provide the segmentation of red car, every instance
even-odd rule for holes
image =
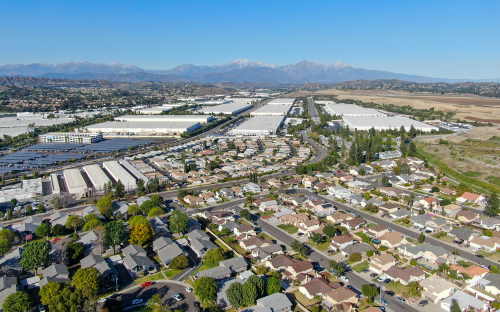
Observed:
[[[140,285],[142,288],[145,288],[153,285],[153,282],[152,281],[148,281],[143,283]]]

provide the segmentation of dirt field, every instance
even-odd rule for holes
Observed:
[[[500,138],[498,137],[487,140],[481,140],[466,138],[462,138],[459,140],[453,140],[455,137],[447,137],[445,140],[447,144],[436,142],[427,142],[419,144],[427,152],[436,155],[450,167],[464,175],[497,185],[500,180]]]
[[[433,94],[413,94],[405,92],[391,91],[363,90],[356,90],[348,91],[332,89],[316,91],[314,94],[321,95],[335,95],[340,99],[352,99],[367,102],[371,102],[391,104],[402,106],[408,105],[415,108],[426,109],[433,107],[437,110],[446,111],[452,111],[456,112],[456,116],[461,119],[489,122],[500,124],[500,98],[491,98],[474,96],[454,95],[445,95],[441,96]],[[306,92],[300,92],[303,96]]]

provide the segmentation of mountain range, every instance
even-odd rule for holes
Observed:
[[[280,66],[250,61],[243,59],[220,65],[181,65],[168,70],[148,70],[133,65],[115,64],[99,64],[87,62],[74,62],[58,64],[30,64],[0,65],[0,76],[25,76],[45,78],[84,80],[101,80],[131,82],[151,81],[164,82],[178,82],[187,81],[199,83],[245,83],[274,85],[285,84],[322,83],[327,84],[356,80],[394,79],[417,82],[459,82],[459,80],[427,77],[377,70],[358,68],[341,63],[333,64],[324,64],[308,61],[303,61],[293,64]]]

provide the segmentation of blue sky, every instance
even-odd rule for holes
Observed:
[[[396,1],[372,0],[360,1],[260,1],[256,0],[142,1],[56,1],[0,0],[0,64],[25,63],[59,63],[73,61],[132,64],[151,69],[167,69],[180,64],[219,64],[242,58],[274,64],[287,64],[305,60],[327,63],[343,62],[359,67],[438,77],[483,79],[500,77],[500,1],[442,0]]]

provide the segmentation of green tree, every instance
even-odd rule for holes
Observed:
[[[255,285],[255,286],[257,290],[257,297],[259,298],[265,296],[266,292],[266,285],[265,281],[261,278],[255,275],[253,275],[246,281],[248,282]]]
[[[330,264],[330,266],[336,276],[341,276],[346,272],[346,268],[345,264],[341,262],[337,262],[332,260]]]
[[[224,253],[222,249],[220,248],[215,248],[207,251],[203,257],[203,263],[210,266],[215,266],[222,260],[224,260]]]
[[[370,284],[363,284],[361,288],[362,294],[366,297],[367,297],[370,302],[373,302],[373,300],[379,293],[379,288],[374,285]]]
[[[318,233],[313,233],[310,237],[311,241],[317,244],[320,244],[325,242],[325,237],[322,235]]]
[[[97,201],[96,206],[101,214],[107,218],[110,218],[112,214],[112,209],[113,199],[111,194],[106,194],[106,195],[102,197]]]
[[[142,246],[143,246],[153,239],[153,230],[150,224],[137,224],[131,228],[130,235],[130,243],[135,244]]]
[[[50,235],[51,231],[51,227],[49,223],[45,222],[42,222],[35,230],[35,235],[40,238],[44,238]]]
[[[138,195],[142,195],[145,194],[146,190],[145,188],[144,181],[140,179],[137,182],[137,189],[136,191]]]
[[[500,210],[500,206],[498,197],[497,193],[492,193],[489,198],[488,201],[487,205],[485,209],[485,213],[489,216],[496,216],[499,214]]]
[[[148,301],[146,306],[147,306],[149,312],[167,312],[169,311],[168,307],[163,304],[160,294],[154,294]]]
[[[421,232],[418,237],[418,241],[419,243],[423,243],[424,242],[426,238],[424,233],[422,232]]]
[[[4,312],[27,312],[31,311],[32,307],[32,300],[30,296],[25,292],[21,291],[16,292],[11,294],[7,296],[2,306]]]
[[[215,279],[208,277],[202,277],[194,281],[194,293],[198,298],[203,307],[208,307],[214,304],[217,298],[217,285]]]
[[[72,264],[76,264],[77,263],[83,258],[85,250],[85,246],[83,243],[79,242],[71,242],[67,245],[66,250],[66,255]]]
[[[169,228],[171,232],[176,233],[183,233],[187,231],[188,230],[189,218],[186,214],[180,211],[176,210],[170,215],[169,220]]]
[[[102,226],[103,226],[103,222],[94,214],[89,214],[84,217],[84,220],[83,231],[90,231]]]
[[[95,299],[98,293],[100,285],[100,274],[98,270],[92,267],[87,268],[81,268],[77,270],[72,279],[71,285],[77,290],[81,291],[83,296],[90,299]]]
[[[281,285],[281,281],[277,278],[272,276],[268,278],[266,282],[266,291],[267,295],[269,295],[280,292],[282,288]]]
[[[21,256],[20,265],[26,270],[35,270],[40,267],[48,265],[49,259],[50,245],[48,241],[44,240],[37,240],[27,243],[24,247]]]
[[[173,259],[169,265],[170,268],[173,269],[184,269],[188,267],[189,267],[190,263],[189,258],[185,255],[179,255]]]
[[[119,220],[120,221],[113,221],[106,224],[105,228],[105,232],[104,241],[107,246],[111,246],[113,248],[113,252],[116,253],[115,248],[125,243],[128,239],[128,233],[126,224],[124,222]]]
[[[69,230],[73,230],[76,234],[77,229],[81,227],[83,224],[83,220],[80,216],[74,215],[69,215],[67,221],[66,219],[65,227]]]
[[[9,229],[3,228],[5,229],[0,229],[0,255],[2,255],[8,252],[12,246],[15,236],[14,232]]]
[[[135,225],[142,224],[149,224],[149,222],[147,218],[143,216],[139,215],[135,216],[134,216],[128,220],[128,224],[130,228],[134,227]]]
[[[65,227],[63,225],[59,224],[55,224],[52,228],[51,233],[52,231],[52,235],[56,236],[65,235],[67,231]]]
[[[246,306],[254,305],[256,302],[257,297],[258,299],[258,293],[256,285],[253,283],[249,283],[248,280],[243,284],[243,304]]]
[[[154,217],[162,215],[165,213],[163,209],[159,207],[154,207],[148,211],[148,217]]]
[[[128,206],[127,213],[130,216],[134,216],[138,215],[141,211],[138,205],[136,204],[131,204]]]
[[[233,282],[229,287],[226,292],[226,294],[230,304],[234,307],[237,308],[244,306],[243,295],[243,286],[242,284],[238,282]]]
[[[118,180],[114,187],[114,191],[113,194],[115,198],[122,198],[125,194],[125,188],[123,184],[120,180]]]
[[[63,285],[59,283],[55,282],[50,282],[40,288],[39,294],[41,303],[47,306],[54,305],[57,297],[62,289]]]
[[[408,296],[413,297],[417,297],[415,298],[421,297],[422,289],[422,287],[417,283],[419,282],[410,282],[408,285]]]
[[[300,241],[294,240],[291,244],[291,248],[300,255],[304,257],[308,255],[309,251],[305,244],[298,242]]]
[[[240,216],[245,219],[252,222],[253,220],[253,215],[246,209],[242,209],[240,212]]]

